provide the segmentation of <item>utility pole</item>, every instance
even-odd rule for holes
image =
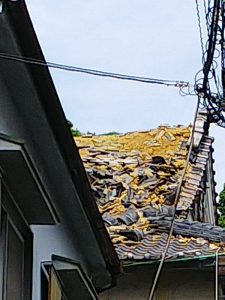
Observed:
[[[221,0],[221,16],[222,20],[221,31],[221,75],[223,91],[223,100],[221,104],[222,111],[223,110],[225,110],[225,42],[224,38],[225,34],[225,0]]]

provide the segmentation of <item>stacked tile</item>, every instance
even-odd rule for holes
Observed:
[[[204,193],[204,190],[202,185],[202,181],[205,173],[206,167],[209,157],[209,153],[211,152],[212,144],[214,139],[211,137],[205,135],[208,129],[207,126],[207,112],[202,111],[198,114],[195,126],[193,143],[191,159],[189,163],[189,171],[185,176],[184,184],[180,195],[179,202],[177,208],[178,211],[187,211],[191,206],[193,202],[199,194]]]
[[[197,237],[214,242],[221,242],[225,243],[225,229],[221,227],[217,226],[207,223],[202,223],[197,221],[181,220],[175,220],[174,227],[174,235],[182,235],[188,237],[193,237],[197,238]],[[156,231],[159,232],[169,232],[171,224],[171,221],[167,220],[163,219],[165,220],[156,220],[152,223],[157,224]]]
[[[191,160],[189,163],[190,168],[188,173],[185,175],[184,186],[182,187],[182,191],[180,195],[179,202],[176,210],[188,210],[196,198],[200,193],[205,193],[202,184],[203,177],[204,177],[209,155],[211,151],[213,140],[213,138],[204,136],[202,139],[197,152],[192,152]]]

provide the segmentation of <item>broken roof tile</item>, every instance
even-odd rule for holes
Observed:
[[[172,127],[165,125],[149,131],[133,132],[121,135],[77,137],[75,140],[88,175],[96,202],[120,259],[155,259],[160,258],[165,245],[166,238],[174,215],[174,202],[176,193],[186,162],[192,126],[184,127],[180,126]],[[195,125],[194,142],[191,158],[188,164],[177,207],[177,217],[174,228],[174,234],[167,254],[167,258],[183,255],[188,256],[198,253],[206,255],[219,247],[217,243],[225,241],[225,231],[212,227],[208,223],[205,227],[195,223],[191,223],[185,220],[188,211],[199,195],[204,193],[204,175],[213,140],[205,134],[206,114],[200,114]]]

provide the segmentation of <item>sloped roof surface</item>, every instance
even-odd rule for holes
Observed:
[[[76,142],[89,177],[93,193],[99,209],[118,255],[120,259],[158,259],[164,248],[166,239],[174,213],[174,203],[176,192],[186,161],[192,127],[184,127],[180,126],[170,127],[165,125],[153,130],[138,132],[133,132],[122,135],[104,136],[87,136],[76,138]],[[187,170],[178,203],[176,214],[177,219],[174,229],[174,233],[166,258],[175,257],[181,252],[185,256],[210,254],[218,248],[223,246],[221,242],[225,241],[225,231],[221,228],[197,222],[190,222],[186,220],[188,212],[197,196],[205,193],[203,184],[206,166],[211,148],[213,139],[207,136],[204,128],[206,119],[205,115],[199,115],[195,128],[193,152]]]

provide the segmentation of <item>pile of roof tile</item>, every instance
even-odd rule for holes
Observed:
[[[174,215],[174,202],[177,189],[186,161],[192,126],[186,127],[179,126],[175,127],[161,126],[155,130],[128,133],[124,135],[102,136],[85,136],[76,138],[76,143],[89,178],[94,197],[120,259],[151,259],[162,250],[164,239]],[[187,211],[198,194],[205,193],[202,183],[211,146],[212,139],[204,135],[204,126],[205,120],[202,116],[198,119],[194,140],[194,150],[190,161],[189,161],[184,183],[182,187],[176,214],[176,219],[184,219],[187,215]],[[188,252],[197,242],[194,238],[194,234],[191,238],[187,238],[185,246],[179,239],[176,243],[177,251],[173,251],[175,256],[177,252]],[[207,241],[195,248],[209,252],[216,247],[214,243],[219,239],[211,239],[211,244]],[[175,226],[177,236],[183,233],[179,224]],[[190,236],[187,232],[194,228],[189,226],[185,236]],[[172,256],[170,249],[167,255]],[[212,236],[212,230],[208,236]],[[224,239],[225,233],[221,233]],[[206,234],[200,236],[206,238]],[[158,241],[155,245],[155,239]]]
[[[185,163],[187,153],[187,149],[186,145],[190,134],[190,128],[178,127],[174,128],[163,128],[146,132],[137,132],[119,136],[100,136],[75,138],[87,172],[89,176],[92,187],[99,209],[103,213],[109,211],[114,215],[118,215],[118,212],[124,212],[132,203],[136,207],[142,209],[150,204],[156,207],[161,204],[171,204],[173,203],[178,181]],[[113,206],[116,209],[112,210]]]

